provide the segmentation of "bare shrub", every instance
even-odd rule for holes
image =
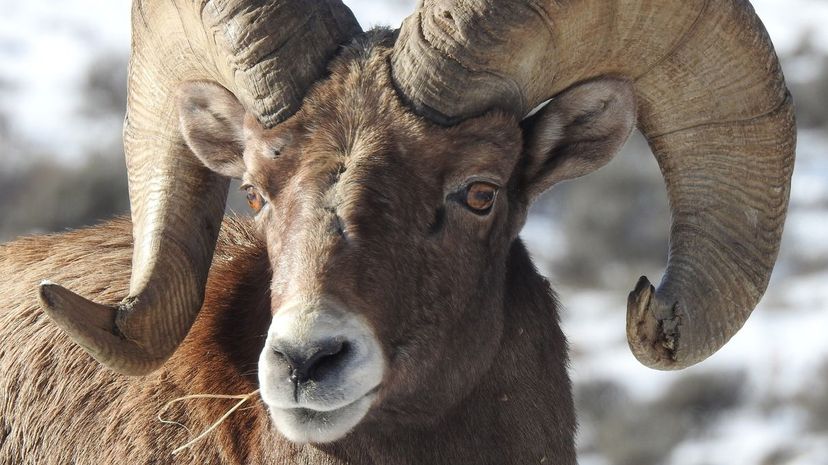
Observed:
[[[586,421],[599,421],[611,415],[630,401],[629,393],[623,387],[618,384],[608,380],[597,380],[577,385],[575,395],[575,404],[581,418]]]
[[[710,373],[686,375],[677,381],[653,404],[654,408],[663,412],[669,412],[673,415],[684,417],[688,422],[688,427],[695,432],[702,432],[723,412],[733,409],[741,405],[744,399],[744,388],[746,381],[744,373],[739,372],[731,373]]]
[[[576,406],[584,427],[591,433],[587,441],[580,445],[582,450],[600,454],[615,465],[653,465],[664,463],[677,445],[689,436],[703,436],[713,423],[720,415],[741,405],[743,400],[745,376],[741,373],[690,374],[682,377],[667,389],[662,396],[650,402],[641,402],[630,399],[623,388],[609,381],[597,381],[576,386]]]
[[[86,74],[83,90],[84,96],[83,114],[92,118],[113,117],[123,118],[126,108],[127,84],[127,64],[128,58],[126,54],[106,53],[94,59]]]
[[[821,369],[815,374],[813,382],[809,391],[799,396],[797,402],[809,415],[808,425],[811,430],[820,433],[828,433],[828,363],[825,363]]]
[[[784,57],[781,63],[787,77],[789,87],[794,98],[797,122],[800,127],[819,127],[828,129],[828,85],[828,58],[820,48],[815,45],[813,34],[806,34],[796,49],[790,54]]]
[[[0,239],[5,240],[23,234],[49,232],[93,224],[118,214],[128,213],[128,197],[125,171],[122,157],[93,156],[79,166],[67,167],[43,161],[38,161],[14,172],[0,172],[0,215],[4,219],[0,225]]]
[[[783,447],[770,452],[767,456],[763,458],[759,465],[783,465],[792,463],[795,458],[797,454],[792,449]]]

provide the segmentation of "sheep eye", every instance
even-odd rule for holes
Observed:
[[[256,214],[258,214],[264,206],[266,202],[264,199],[255,187],[251,185],[246,185],[241,187],[246,193],[246,199],[251,210]]]
[[[467,187],[465,195],[465,204],[469,209],[478,214],[485,214],[490,211],[494,203],[498,189],[498,186],[485,182],[474,182]]]

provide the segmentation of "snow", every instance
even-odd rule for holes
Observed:
[[[805,38],[810,36],[815,46],[824,53],[828,53],[828,30],[825,26],[828,22],[828,2],[821,0],[751,0],[753,6],[765,25],[771,37],[778,52],[784,54],[793,52],[802,42]]]
[[[680,445],[672,454],[670,465],[704,465],[715,463],[734,465],[753,465],[762,463],[763,459],[776,451],[785,449],[798,442],[805,433],[801,429],[801,413],[793,411],[785,411],[774,415],[770,418],[765,418],[753,412],[741,412],[724,420],[710,436],[702,439],[688,441]],[[799,462],[816,465],[820,462]],[[739,435],[732,434],[733,431],[740,431]],[[805,443],[815,439],[809,437]]]
[[[551,271],[544,269],[545,264],[554,262],[564,258],[566,254],[564,234],[556,223],[554,219],[548,216],[534,215],[529,217],[521,232],[521,236],[524,241],[533,245],[533,259],[541,272],[546,275]]]
[[[798,153],[793,178],[791,201],[795,206],[810,207],[823,207],[828,204],[828,185],[825,181],[828,177],[828,158],[825,153],[825,147],[828,147],[828,134],[820,131],[808,130],[800,130],[798,134]]]
[[[0,82],[6,85],[0,88],[0,109],[11,115],[10,129],[23,135],[36,147],[64,158],[72,158],[84,153],[91,140],[82,129],[70,123],[76,116],[80,103],[79,96],[86,70],[93,59],[100,54],[110,52],[124,55],[129,50],[129,2],[104,0],[74,0],[66,2],[0,0],[0,70]]]
[[[388,26],[394,28],[398,28],[404,19],[414,10],[415,4],[415,0],[387,0],[383,1],[361,0],[345,0],[344,3],[351,8],[353,12],[363,29],[366,30],[376,26]]]

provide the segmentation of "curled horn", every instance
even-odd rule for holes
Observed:
[[[361,31],[350,10],[338,0],[188,0],[135,0],[132,9],[132,50],[129,69],[127,114],[124,133],[133,226],[134,246],[129,296],[113,307],[94,303],[56,284],[45,283],[40,286],[40,299],[48,315],[99,362],[118,372],[133,375],[147,374],[162,365],[186,336],[203,302],[205,285],[226,201],[228,180],[205,169],[182,140],[174,103],[177,86],[185,80],[214,80],[232,92],[264,126],[272,126],[294,113],[311,83],[323,75],[328,61],[339,46]]]
[[[496,108],[522,116],[536,105],[577,82],[605,75],[625,77],[633,82],[638,104],[639,127],[649,142],[664,176],[672,214],[668,268],[657,290],[643,276],[629,298],[627,328],[629,345],[640,362],[657,369],[679,369],[695,364],[717,351],[740,329],[764,293],[776,259],[788,203],[795,148],[795,126],[791,100],[774,50],[764,27],[746,0],[422,0],[417,11],[404,22],[392,59],[394,80],[416,111],[445,125]]]

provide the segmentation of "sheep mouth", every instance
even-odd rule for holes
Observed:
[[[323,414],[336,414],[345,410],[369,397],[373,400],[379,390],[380,386],[378,385],[371,390],[347,404],[340,406],[333,407],[329,409],[321,408],[315,408],[301,407],[281,409],[282,410],[294,412],[298,415],[303,415],[309,418]]]
[[[289,440],[296,443],[327,443],[336,441],[344,437],[357,425],[362,421],[376,400],[380,385],[346,405],[329,410],[322,410],[303,407],[282,409],[270,407],[271,415],[279,432]]]

